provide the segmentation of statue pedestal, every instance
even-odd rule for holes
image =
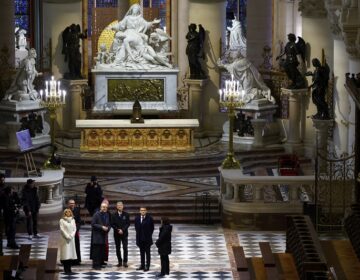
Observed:
[[[239,132],[235,132],[233,141],[238,144],[249,145],[256,147],[272,144],[276,144],[280,142],[280,128],[273,116],[276,112],[278,106],[269,102],[267,99],[257,99],[252,101],[241,108],[236,108],[238,119],[243,118],[244,120],[235,125],[235,129]],[[223,126],[223,132],[222,141],[229,141],[228,136],[228,121]]]
[[[50,135],[49,137],[50,128],[49,124],[45,120],[46,109],[40,106],[40,102],[37,100],[34,101],[30,100],[16,102],[14,101],[6,101],[2,100],[0,104],[0,142],[5,144],[6,147],[10,150],[18,150],[17,140],[16,136],[16,132],[20,130],[21,124],[21,119],[27,117],[30,113],[34,113],[42,118],[42,124],[43,128],[41,133],[36,133],[34,137],[32,137],[32,142],[34,146],[42,145],[50,143]]]
[[[189,90],[189,110],[190,116],[188,116],[192,119],[198,119],[199,121],[199,126],[195,131],[195,137],[201,138],[204,134],[203,125],[203,108],[204,108],[202,100],[203,100],[202,95],[203,97],[203,89],[206,84],[208,80],[204,79],[200,80],[192,79],[185,79],[184,81],[187,86],[188,86]]]
[[[313,127],[314,127],[316,131],[317,143],[317,147],[318,151],[317,152],[325,158],[327,157],[328,153],[328,144],[327,146],[329,132],[329,128],[333,127],[334,121],[333,119],[326,120],[316,119],[312,118],[313,123]],[[325,172],[327,167],[326,165],[326,161],[320,157],[318,158],[319,170],[321,172]]]
[[[304,96],[307,94],[308,90],[307,88],[301,89],[291,89],[281,88],[281,95],[288,95],[289,99],[289,126],[287,140],[285,146],[290,153],[296,152],[299,153],[299,148],[302,147],[301,130],[301,124],[306,121],[301,119],[301,115],[302,116],[301,112],[303,105]]]
[[[66,104],[63,108],[61,117],[58,113],[58,122],[61,130],[61,134],[72,137],[80,138],[80,129],[76,128],[76,119],[85,119],[87,114],[83,111],[82,102],[82,95],[81,97],[83,87],[87,86],[89,82],[85,79],[77,80],[70,80],[64,79],[60,82],[62,82],[62,86],[67,92],[66,100]]]

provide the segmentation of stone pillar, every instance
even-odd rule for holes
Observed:
[[[189,0],[178,0],[177,18],[178,18],[177,25],[177,59],[179,71],[178,80],[178,85],[181,85],[184,78],[188,70],[188,59],[186,53],[187,39],[186,41],[185,37],[188,31],[189,19]]]
[[[17,139],[16,134],[20,129],[21,125],[19,122],[13,121],[8,121],[10,122],[6,122],[7,131],[8,135],[8,144],[7,148],[8,150],[17,151],[19,150],[18,143]]]
[[[281,90],[282,94],[288,95],[289,99],[289,126],[287,138],[286,147],[289,148],[289,152],[294,152],[296,147],[301,146],[302,139],[300,138],[301,122],[306,121],[303,119],[301,119],[301,109],[303,106],[303,96],[307,94],[308,91],[307,88],[303,89],[288,89],[282,88]],[[297,150],[296,152],[298,153],[301,151]]]
[[[252,0],[247,2],[247,57],[255,66],[259,66],[263,62],[262,55],[264,45],[272,46],[273,16],[273,0]]]
[[[209,81],[204,88],[203,105],[204,130],[208,136],[220,136],[222,126],[227,117],[226,114],[219,113],[219,95],[218,93],[220,76],[217,64],[217,60],[220,56],[221,52],[220,41],[225,42],[226,0],[189,0],[189,23],[202,24],[206,32],[206,37],[204,47],[206,57],[205,61],[207,65],[203,65],[204,70],[208,73]],[[178,52],[185,52],[185,48],[179,48]],[[185,36],[187,32],[178,34],[181,36]],[[179,37],[179,42],[183,38]],[[179,20],[185,20],[180,18],[179,14]]]
[[[334,38],[334,65],[337,65],[334,68],[335,83],[334,88],[334,116],[335,120],[334,135],[334,142],[337,147],[340,151],[340,153],[348,152],[348,126],[346,125],[347,121],[350,111],[350,105],[349,101],[348,94],[344,86],[345,82],[345,75],[348,71],[348,56],[344,42],[339,38]]]
[[[15,9],[14,0],[1,0],[0,17],[0,52],[3,47],[7,47],[9,51],[9,61],[10,65],[15,66],[15,16],[14,18],[15,13]]]
[[[81,95],[83,87],[87,86],[88,80],[67,80],[63,79],[62,84],[63,88],[67,91],[66,102],[65,106],[63,110],[62,117],[63,121],[61,129],[66,133],[75,133],[74,137],[75,136],[80,136],[80,130],[76,129],[76,119],[85,119],[86,115],[82,108],[82,99]]]
[[[264,146],[263,135],[263,131],[267,121],[266,119],[252,119],[251,122],[254,129],[254,141],[252,145],[254,147],[262,147]]]
[[[189,108],[190,118],[199,120],[199,126],[195,131],[195,137],[199,138],[203,136],[204,132],[203,108],[203,102],[204,98],[203,97],[204,93],[203,90],[208,80],[203,80],[185,79],[184,81],[187,86],[188,86],[189,90],[189,102],[190,106]]]
[[[317,140],[317,147],[319,154],[320,154],[325,158],[327,157],[328,153],[328,144],[327,146],[329,131],[329,127],[333,126],[334,120],[332,119],[328,120],[324,120],[316,119],[312,118],[313,126],[315,128]],[[326,170],[326,163],[327,162],[320,158],[318,160],[319,168],[320,172],[325,172]]]

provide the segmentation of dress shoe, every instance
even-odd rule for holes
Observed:
[[[159,273],[158,272],[155,276],[158,278],[161,278],[165,276],[165,274]]]
[[[117,265],[117,267],[121,267],[122,265],[122,263],[120,261]]]
[[[129,265],[125,262],[124,261],[123,265],[126,269],[128,266]]]
[[[34,238],[41,238],[42,236],[38,234],[36,234],[35,233]]]
[[[144,272],[145,272],[149,271],[149,267],[148,266],[144,268]]]
[[[102,269],[101,266],[93,266],[92,268],[95,270],[101,270]]]
[[[137,270],[144,270],[144,266],[141,266],[141,265],[137,268],[135,269]]]
[[[106,262],[102,262],[101,264],[102,266],[106,266],[108,264]]]

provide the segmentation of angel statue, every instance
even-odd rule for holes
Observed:
[[[315,66],[315,71],[306,73],[307,76],[312,76],[312,83],[309,87],[312,91],[312,100],[317,109],[317,113],[311,117],[317,119],[330,119],[329,114],[328,105],[325,99],[330,75],[330,70],[329,66],[326,62],[325,65],[321,65],[319,59],[315,58],[311,60],[314,68]]]
[[[286,54],[286,58],[280,62],[280,66],[283,67],[288,77],[292,82],[288,89],[297,89],[306,88],[306,80],[304,76],[299,71],[298,67],[304,65],[305,57],[306,45],[304,40],[300,37],[298,37],[298,42],[296,42],[296,36],[291,33],[288,36],[288,42],[285,47],[284,52],[279,55],[276,59],[277,60]]]
[[[206,74],[202,69],[201,64],[199,58],[204,58],[205,56],[203,48],[205,39],[205,31],[203,27],[199,24],[199,33],[196,29],[196,24],[191,23],[188,28],[188,32],[186,38],[188,42],[186,50],[186,53],[188,57],[190,70],[190,79],[202,79],[206,78]]]
[[[227,27],[227,29],[230,33],[229,38],[228,49],[234,50],[238,49],[240,50],[242,55],[246,56],[246,38],[247,37],[243,36],[243,33],[240,21],[235,17],[232,21],[232,27]]]
[[[38,99],[38,94],[34,87],[33,83],[36,77],[42,75],[42,73],[37,71],[35,67],[37,55],[36,50],[32,48],[28,51],[28,55],[25,59],[20,62],[20,66],[12,83],[9,90],[5,94],[4,100],[14,101],[33,100]]]
[[[63,76],[67,79],[82,79],[81,70],[81,54],[79,49],[80,47],[80,39],[87,39],[87,30],[85,30],[83,34],[81,31],[80,25],[72,24],[67,27],[62,33],[63,45],[62,52],[65,56],[65,62],[69,62],[68,63],[69,72]]]

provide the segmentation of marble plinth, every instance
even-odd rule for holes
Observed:
[[[16,102],[12,101],[6,101],[2,100],[0,104],[0,142],[5,144],[9,150],[16,150],[18,149],[16,137],[16,132],[20,130],[21,124],[20,120],[24,117],[27,117],[30,113],[34,112],[42,117],[43,124],[43,129],[41,133],[37,133],[32,139],[33,145],[42,145],[50,143],[50,135],[49,137],[50,128],[49,124],[45,120],[46,109],[40,106],[40,102],[38,100],[34,101],[30,100]]]
[[[241,108],[236,109],[238,116],[242,114],[245,118],[250,117],[252,126],[254,131],[253,135],[239,136],[235,131],[234,134],[233,141],[238,144],[249,145],[256,147],[260,147],[266,145],[272,144],[276,144],[280,142],[280,128],[274,116],[278,107],[278,105],[273,104],[266,99],[264,97],[263,99],[253,100]],[[226,142],[229,141],[229,125],[228,121],[223,124],[223,132],[222,141]]]
[[[162,112],[175,111],[178,109],[177,102],[177,77],[179,69],[170,69],[144,70],[131,70],[125,71],[113,70],[104,70],[96,69],[92,70],[95,79],[95,104],[93,110],[96,113],[109,113],[109,112],[129,114],[132,110],[134,100],[115,102],[108,100],[109,80],[129,80],[133,79],[138,80],[146,80],[159,79],[164,81],[164,91],[162,100],[150,101],[145,101],[139,100],[141,104],[143,113],[157,113]]]

